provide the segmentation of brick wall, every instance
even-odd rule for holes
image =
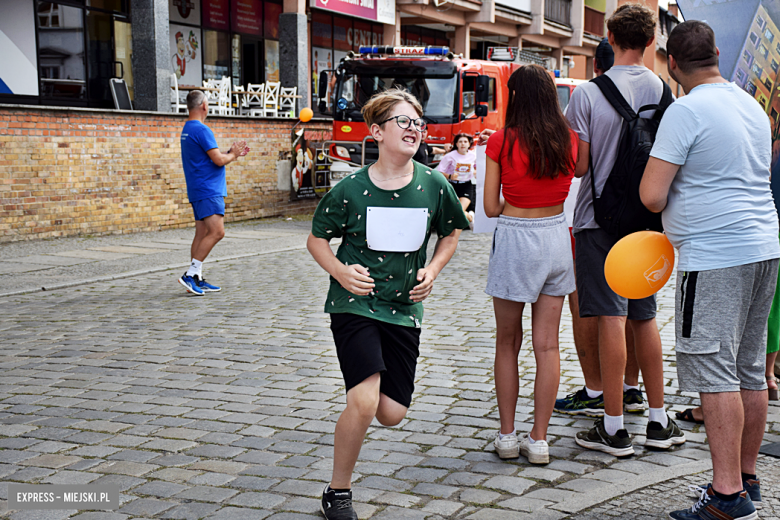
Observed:
[[[0,242],[89,234],[115,234],[193,226],[192,211],[187,199],[185,182],[181,162],[179,137],[185,116],[158,113],[0,106]],[[289,192],[277,190],[276,161],[289,154],[292,120],[209,117],[206,122],[214,132],[221,149],[225,151],[233,140],[246,140],[251,150],[249,155],[227,166],[226,221],[309,213],[316,207],[316,200],[289,202]],[[329,139],[331,127],[327,120],[307,123],[306,130],[324,132]]]

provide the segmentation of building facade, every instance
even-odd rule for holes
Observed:
[[[200,86],[204,80],[231,76],[235,85],[281,81],[284,86],[297,86],[301,105],[319,109],[324,99],[326,112],[331,72],[343,56],[363,45],[442,45],[469,58],[484,59],[490,47],[516,47],[566,74],[572,56],[592,56],[603,31],[605,10],[611,0],[61,0],[52,2],[37,0],[0,0],[0,48],[0,103],[107,108],[114,106],[108,85],[111,78],[124,78],[136,109],[169,111],[171,74],[181,86]]]

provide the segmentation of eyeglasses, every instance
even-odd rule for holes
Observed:
[[[402,129],[408,129],[413,124],[416,130],[421,132],[425,132],[427,128],[427,123],[421,118],[413,119],[408,116],[404,115],[397,116],[391,117],[379,123],[380,126],[385,123],[391,120],[395,119],[398,126]]]

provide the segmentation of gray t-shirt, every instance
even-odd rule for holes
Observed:
[[[603,95],[596,84],[588,82],[580,85],[574,90],[566,112],[566,117],[571,127],[579,136],[580,140],[590,143],[590,149],[596,180],[596,194],[600,194],[616,160],[618,144],[623,120]],[[643,66],[613,66],[606,74],[616,85],[627,102],[635,111],[646,105],[659,104],[663,91],[663,82],[652,71]],[[598,224],[594,221],[591,187],[592,177],[591,171],[582,178],[575,208],[573,227],[575,233],[584,229],[598,229]],[[643,117],[653,117],[654,110],[639,114]]]

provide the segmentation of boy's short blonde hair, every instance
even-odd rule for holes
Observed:
[[[369,101],[364,105],[361,111],[364,119],[367,125],[370,129],[373,124],[378,124],[388,118],[397,104],[403,102],[409,103],[421,118],[423,115],[423,109],[420,103],[413,95],[406,91],[398,88],[394,88],[377,93],[371,97]]]

